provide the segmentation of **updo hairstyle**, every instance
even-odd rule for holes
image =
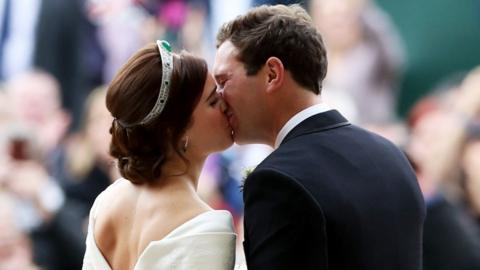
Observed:
[[[112,137],[109,151],[112,156],[117,159],[119,171],[122,176],[135,184],[153,183],[162,175],[162,166],[172,153],[176,152],[188,164],[180,145],[185,131],[192,123],[192,114],[202,94],[208,70],[207,64],[204,60],[184,52],[173,55],[173,68],[168,99],[164,108],[160,115],[148,124],[134,124],[141,122],[154,106],[158,97],[162,78],[162,64],[159,50],[156,44],[152,43],[141,49],[130,58],[117,73],[108,88],[106,100],[106,106],[114,118],[110,130]]]

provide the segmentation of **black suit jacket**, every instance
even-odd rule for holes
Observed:
[[[392,143],[381,137],[350,124],[337,111],[333,110],[307,118],[290,132],[279,147],[256,168],[245,181],[244,188],[245,214],[245,238],[244,247],[249,270],[281,269],[386,270],[416,270],[422,268],[422,234],[425,215],[425,205],[414,173],[403,154]]]
[[[424,249],[423,264],[425,270],[476,270],[480,269],[480,234],[472,218],[467,214],[463,208],[448,201],[442,194],[438,194],[427,206],[427,217],[425,221],[423,251]]]

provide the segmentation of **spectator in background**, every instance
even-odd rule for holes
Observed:
[[[328,54],[329,68],[327,76],[324,82],[325,94],[324,100],[346,114],[351,120],[360,124],[375,124],[387,122],[395,119],[396,89],[403,60],[403,52],[400,39],[388,16],[371,1],[367,0],[310,0],[310,12],[315,23],[324,38]]]
[[[86,0],[86,7],[89,18],[98,29],[98,38],[102,48],[104,49],[105,62],[103,68],[103,82],[108,84],[122,64],[128,59],[130,55],[143,45],[147,40],[151,40],[154,38],[147,35],[156,35],[155,31],[157,31],[154,19],[149,16],[145,10],[134,4],[132,0],[106,0],[100,1]]]
[[[214,48],[208,26],[211,18],[211,7],[210,0],[168,0],[164,1],[150,0],[137,0],[135,2],[142,6],[154,19],[156,31],[155,35],[150,35],[149,40],[157,38],[168,39],[174,47],[184,49],[190,52],[208,59],[212,59]],[[229,1],[229,5],[238,1]]]
[[[212,45],[211,40],[208,40],[208,29],[206,28],[208,24],[208,11],[207,6],[203,5],[203,3],[197,3],[195,1],[186,5],[186,14],[184,23],[179,32],[179,46],[184,49],[190,52],[208,59],[212,59],[214,50],[208,45]]]
[[[209,40],[215,40],[218,29],[226,22],[235,18],[235,17],[245,13],[251,6],[251,0],[238,0],[234,1],[216,0],[210,0],[211,6],[211,11],[210,30],[211,28],[210,36]],[[211,50],[215,50],[215,46],[213,45]]]
[[[440,101],[441,111],[445,120],[444,124],[438,127],[438,131],[436,135],[439,139],[435,141],[431,153],[433,163],[432,173],[434,173],[436,178],[440,180],[443,188],[449,197],[457,201],[461,201],[465,195],[460,183],[461,169],[461,157],[468,133],[470,123],[472,123],[479,117],[480,111],[480,68],[476,68],[467,74],[461,83],[445,93]]]
[[[7,83],[5,89],[10,99],[12,112],[14,118],[25,126],[31,133],[37,135],[39,149],[41,158],[49,160],[54,154],[67,132],[71,121],[70,114],[63,109],[61,105],[60,86],[55,78],[49,74],[41,71],[33,71],[16,76]]]
[[[205,26],[207,22],[209,11],[209,0],[168,0],[164,1],[148,0],[105,0],[101,1],[87,0],[87,9],[90,18],[99,29],[98,33],[100,41],[105,51],[104,83],[108,83],[113,77],[122,64],[138,49],[150,40],[163,39],[170,40],[173,46],[185,49],[205,57],[210,55],[214,48],[206,46],[208,44]]]
[[[462,147],[467,130],[466,125],[480,110],[479,87],[473,87],[473,73],[471,73],[458,88],[453,88],[433,96],[428,97],[419,102],[413,109],[410,116],[411,136],[407,151],[416,170],[418,179],[427,205],[427,213],[424,231],[424,242],[423,261],[425,269],[445,270],[452,269],[480,269],[480,233],[471,215],[461,206],[462,198],[469,192],[461,187],[459,175]],[[468,174],[472,175],[470,169]]]
[[[70,122],[68,114],[62,109],[58,84],[51,75],[41,72],[31,72],[16,77],[7,83],[5,88],[11,113],[11,117],[6,130],[7,135],[4,149],[6,157],[2,165],[3,171],[1,182],[3,187],[18,199],[19,213],[23,215],[22,226],[29,232],[32,239],[34,260],[39,266],[49,269],[80,269],[84,250],[83,217],[88,213],[88,209],[82,209],[80,205],[68,198],[59,174],[63,165],[63,141]]]
[[[465,190],[465,200],[470,211],[477,221],[480,229],[480,169],[480,67],[478,67],[468,74],[461,87],[459,92],[460,100],[457,107],[463,109],[458,112],[460,119],[468,128],[464,130],[464,144],[461,148],[462,152],[460,159],[464,180],[462,184]]]
[[[67,144],[67,154],[66,171],[67,177],[71,178],[69,182],[69,195],[82,203],[87,209],[91,208],[96,197],[115,179],[119,177],[113,164],[113,160],[108,152],[108,148],[111,136],[108,131],[113,119],[105,106],[106,90],[103,86],[92,91],[87,99],[81,128],[79,132],[71,137]]]
[[[33,270],[38,269],[33,262],[31,244],[27,234],[18,226],[18,223],[15,206],[15,199],[2,189],[0,189],[0,265],[0,269],[5,270]]]
[[[76,204],[68,200],[56,182],[47,173],[38,160],[17,160],[13,159],[3,164],[6,168],[0,182],[5,190],[15,196],[17,205],[16,213],[21,217],[20,224],[22,229],[29,232],[33,246],[33,257],[36,264],[45,269],[80,269],[84,250],[84,236],[82,228],[83,220],[79,214],[83,210]]]
[[[29,136],[34,136],[35,144],[38,148],[39,159],[47,169],[50,175],[54,176],[62,184],[63,179],[61,176],[64,165],[64,154],[63,143],[71,122],[70,114],[61,107],[60,86],[53,76],[47,73],[40,71],[33,71],[16,76],[8,82],[5,89],[11,102],[12,114],[18,124],[19,131]]]
[[[44,70],[53,75],[59,83],[61,94],[61,105],[70,112],[76,125],[77,124],[89,85],[88,80],[92,79],[91,71],[94,67],[86,65],[84,54],[92,54],[97,47],[88,46],[95,43],[95,37],[85,16],[84,7],[84,0],[59,1],[55,0],[0,0],[1,27],[0,52],[0,77],[1,81],[7,81],[18,75],[37,68]]]
[[[462,164],[462,168],[464,175],[464,181],[466,200],[469,207],[471,213],[476,220],[477,225],[480,231],[480,160],[480,122],[475,123],[477,124],[471,126],[469,131],[468,140],[464,149],[464,152],[461,160]]]

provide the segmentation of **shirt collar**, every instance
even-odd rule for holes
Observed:
[[[314,105],[307,108],[301,111],[288,120],[284,126],[282,128],[278,134],[275,141],[275,149],[278,148],[289,132],[295,128],[295,127],[306,119],[314,115],[322,113],[332,109],[325,104],[326,103],[321,103]]]

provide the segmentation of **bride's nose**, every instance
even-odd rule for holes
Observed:
[[[226,103],[223,99],[224,98],[220,98],[220,106],[219,106],[222,113],[226,113],[227,109],[228,109],[228,105]]]

